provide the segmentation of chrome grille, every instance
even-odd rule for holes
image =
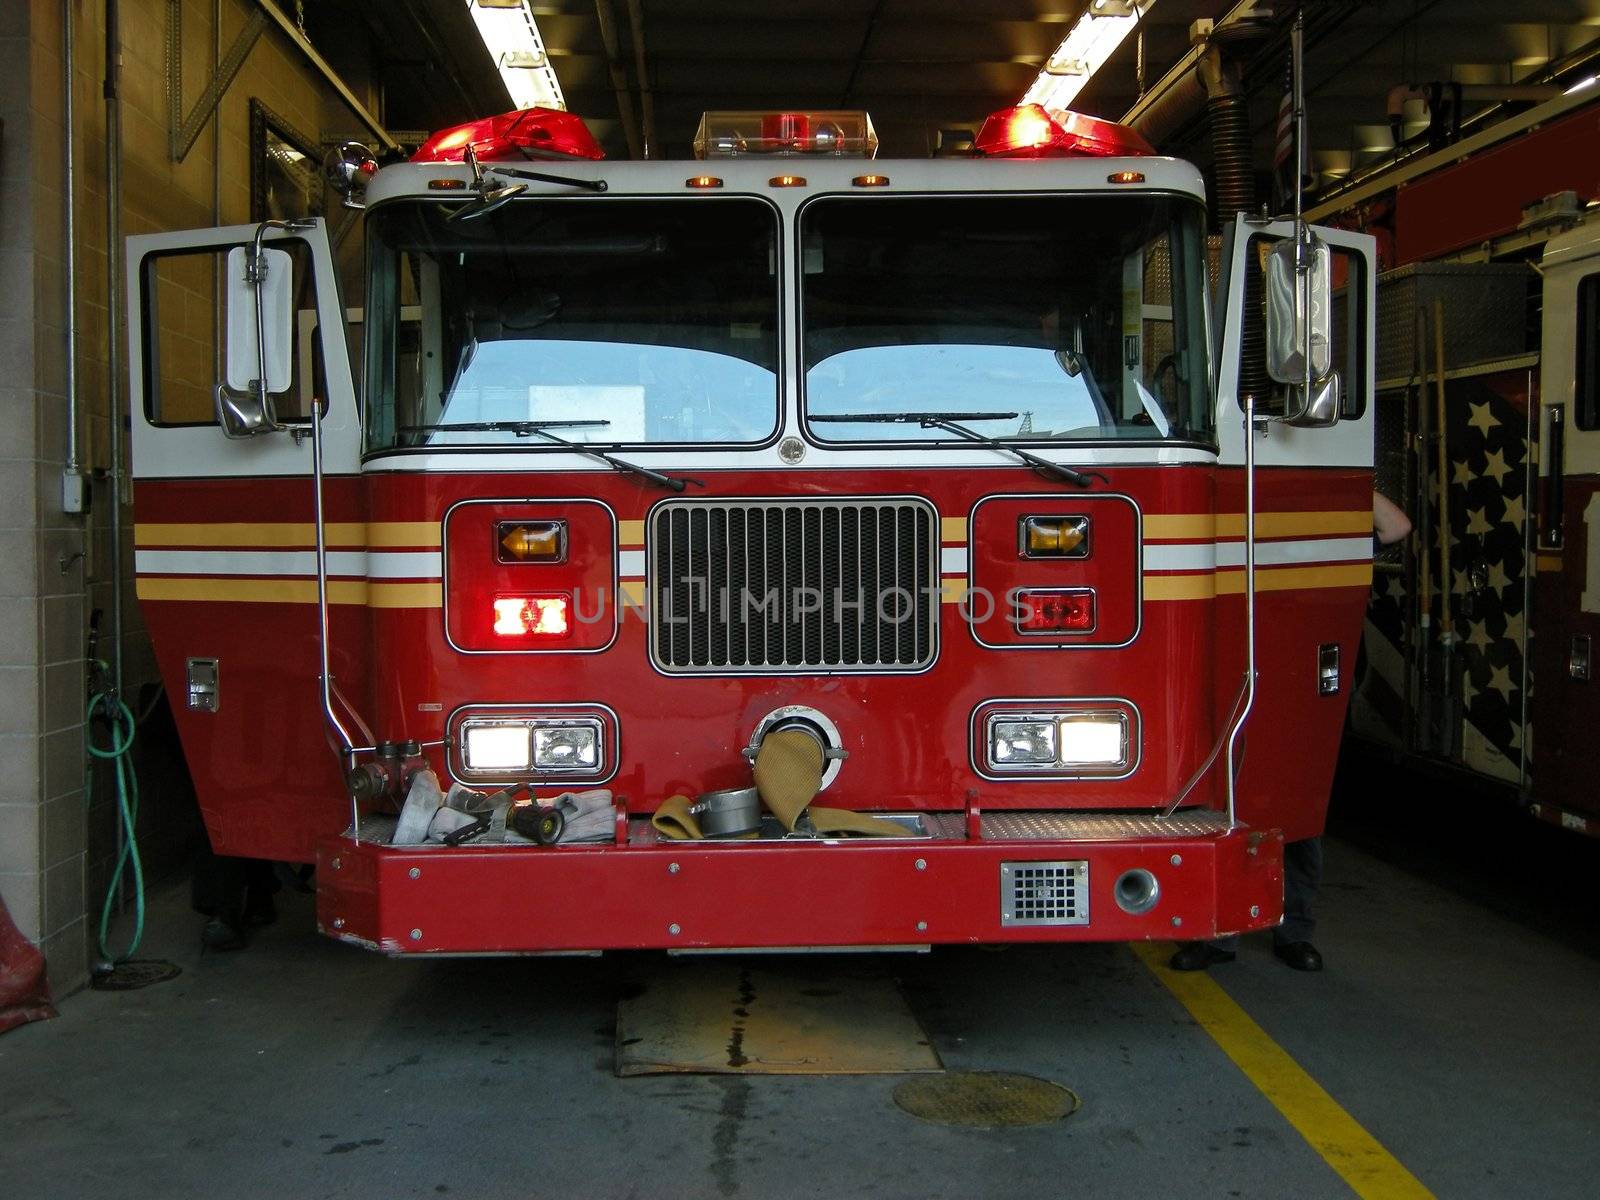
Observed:
[[[902,498],[845,500],[719,501],[668,501],[653,511],[647,544],[652,658],[663,671],[686,674],[792,672],[796,670],[870,672],[922,670],[934,660],[939,600],[937,513],[924,501]]]

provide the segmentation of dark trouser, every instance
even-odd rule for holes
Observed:
[[[1320,836],[1286,844],[1284,848],[1285,881],[1284,886],[1284,921],[1273,930],[1274,943],[1280,945],[1310,941],[1315,929],[1312,907],[1320,885],[1323,871],[1323,848]],[[1220,949],[1232,951],[1237,949],[1239,935],[1233,935],[1213,942]]]

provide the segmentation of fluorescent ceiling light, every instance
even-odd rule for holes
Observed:
[[[540,107],[562,110],[566,108],[563,95],[534,18],[526,0],[466,0],[470,14],[517,108]]]
[[[1039,104],[1048,108],[1069,108],[1083,88],[1132,31],[1141,16],[1150,9],[1155,0],[1090,0],[1089,6],[1068,31],[1020,102]]]

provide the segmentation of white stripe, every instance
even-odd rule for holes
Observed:
[[[620,577],[632,579],[645,577],[646,572],[646,553],[642,550],[622,550],[618,552]]]
[[[1367,561],[1372,555],[1372,546],[1370,538],[1315,538],[1257,543],[1256,559],[1258,564],[1266,566],[1326,562]],[[1158,544],[1145,546],[1144,565],[1147,570],[1174,571],[1199,571],[1225,567],[1242,567],[1245,559],[1243,541],[1227,541],[1220,543]]]
[[[941,574],[964,574],[968,567],[968,552],[966,547],[946,547],[941,549]]]
[[[137,550],[135,559],[136,571],[142,574],[194,574],[228,576],[315,576],[316,558],[314,551],[263,551]],[[390,579],[439,579],[442,572],[442,557],[439,552],[419,551],[391,552],[332,551],[327,554],[328,572],[333,576]]]

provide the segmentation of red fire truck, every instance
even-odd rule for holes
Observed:
[[[531,109],[436,134],[411,161],[381,168],[348,146],[328,169],[365,209],[365,268],[341,291],[338,242],[319,219],[129,238],[137,590],[216,852],[317,863],[319,925],[332,937],[393,953],[478,953],[1195,938],[1274,925],[1282,909],[1282,843],[1321,831],[1371,574],[1373,260],[1369,236],[1278,221],[1230,223],[1213,298],[1201,175],[1109,122],[1028,106],[991,117],[970,159],[880,160],[864,113],[707,114],[692,162],[608,162],[575,116]],[[546,821],[560,794],[581,801],[583,840]],[[753,794],[769,814],[739,824]]]

